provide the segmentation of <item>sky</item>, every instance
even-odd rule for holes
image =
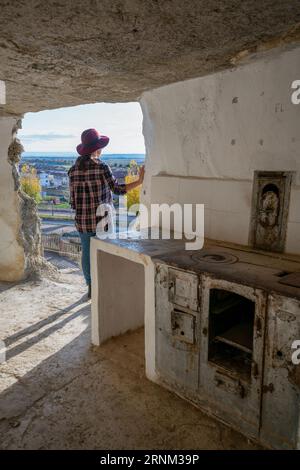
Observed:
[[[102,134],[110,137],[110,144],[103,150],[103,154],[126,153],[145,153],[144,139],[142,133],[142,112],[139,103],[119,103],[115,104],[107,103],[98,103],[54,110],[43,111],[36,113],[27,113],[24,117],[22,123],[22,129],[17,133],[20,139],[26,152],[76,152],[76,147],[80,142],[80,138],[82,131],[88,128],[96,128]]]

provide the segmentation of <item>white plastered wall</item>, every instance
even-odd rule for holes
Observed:
[[[149,256],[135,252],[134,250],[127,249],[96,238],[91,239],[91,263],[92,285],[92,305],[91,309],[92,313],[92,343],[98,346],[105,342],[109,338],[122,334],[129,330],[133,330],[145,324],[145,340],[146,376],[153,381],[157,381],[157,376],[155,368],[155,315],[154,280],[155,276],[154,271],[154,265]],[[101,273],[101,264],[99,256],[99,250],[103,253],[115,256],[120,257],[120,261],[125,260],[144,266],[144,308],[131,314],[127,311],[121,321],[116,321],[116,317],[123,315],[123,311],[119,311],[115,312],[115,316],[110,315],[109,309],[104,310],[100,308],[99,297],[106,294],[101,293],[100,282],[101,274],[107,275],[107,273]],[[134,289],[127,294],[134,297]],[[113,272],[108,274],[113,277]]]
[[[13,132],[17,120],[14,118],[3,118],[0,118],[0,281],[18,281],[24,277],[25,263],[25,257],[23,248],[19,241],[19,234],[21,222],[18,195],[15,187],[15,183],[12,171],[12,167],[8,161],[8,149],[14,137]]]
[[[141,100],[144,118],[143,128],[146,146],[146,176],[142,200],[147,206],[151,203],[205,203],[205,237],[248,245],[253,175],[254,170],[296,171],[292,189],[287,231],[286,252],[300,254],[300,105],[293,104],[291,100],[292,91],[291,85],[294,80],[300,79],[300,46],[286,51],[274,50],[237,68],[196,79],[181,82],[144,93]]]

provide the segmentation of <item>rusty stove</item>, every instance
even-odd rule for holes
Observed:
[[[299,448],[300,444],[300,367],[292,363],[293,341],[300,338],[300,264],[248,250],[243,251],[217,246],[212,246],[196,253],[184,252],[161,256],[156,262],[156,365],[160,380],[165,386],[247,435],[269,447],[282,448]],[[277,230],[273,243],[278,249],[282,241]]]

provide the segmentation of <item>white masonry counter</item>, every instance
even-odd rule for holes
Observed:
[[[6,93],[5,82],[1,80],[0,81],[0,105],[5,105],[6,103]]]
[[[91,242],[92,305],[92,343],[97,346],[112,337],[120,335],[130,330],[134,330],[145,325],[145,343],[146,375],[151,380],[156,381],[155,362],[155,269],[152,257],[177,251],[184,250],[184,242],[180,240],[161,240],[131,239],[101,240],[94,237]]]

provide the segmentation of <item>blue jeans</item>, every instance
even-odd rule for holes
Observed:
[[[96,235],[96,233],[90,232],[82,233],[84,232],[79,232],[80,238],[81,238],[82,252],[82,268],[85,279],[88,286],[91,285],[90,263],[90,239]]]

